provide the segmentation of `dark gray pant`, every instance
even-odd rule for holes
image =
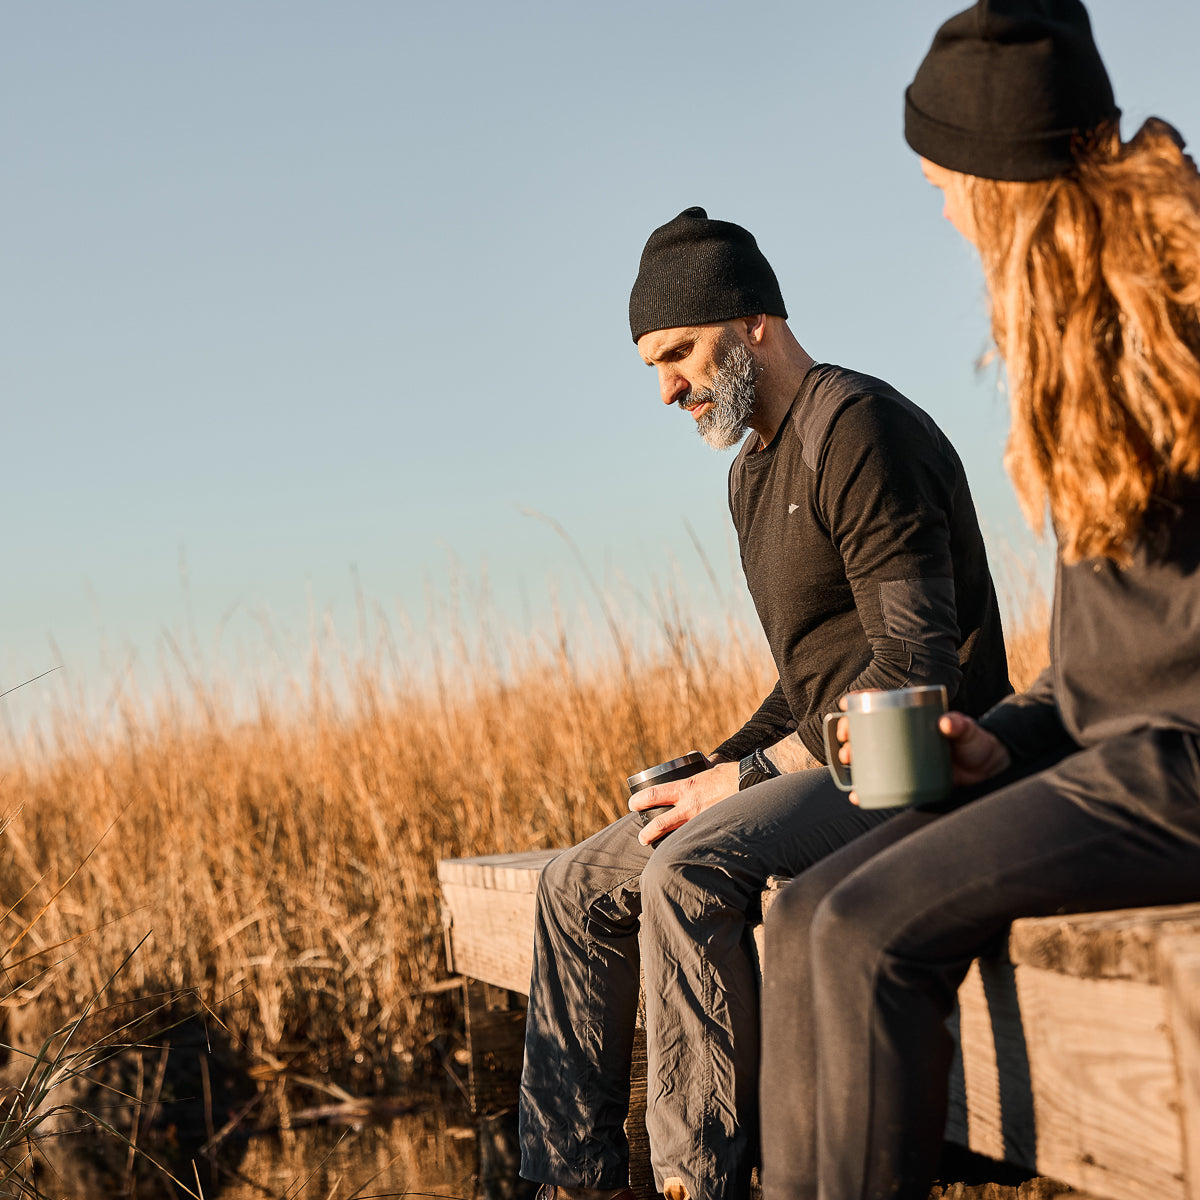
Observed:
[[[628,1110],[630,1057],[639,993],[639,965],[644,972],[649,1076],[647,1119],[656,1182],[678,1175],[696,1200],[748,1197],[757,1151],[757,1081],[760,1003],[756,955],[748,921],[757,917],[760,892],[768,876],[796,874],[891,815],[855,810],[820,768],[773,779],[726,799],[659,841],[653,849],[639,845],[636,817],[625,817],[549,863],[539,882],[535,943],[520,1110],[523,1177],[564,1186],[622,1188],[628,1180],[628,1147],[622,1126]]]
[[[1018,917],[1200,900],[1200,757],[1196,737],[1172,731],[1147,731],[1110,739],[940,817],[913,811],[904,814],[818,865],[783,891],[767,917],[763,1033],[763,1181],[766,1200],[924,1199],[934,1173],[944,1131],[952,1042],[945,1024],[971,960]]]

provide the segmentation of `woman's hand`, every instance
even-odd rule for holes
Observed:
[[[980,783],[1007,768],[1011,763],[1011,755],[1002,742],[971,718],[959,712],[949,712],[939,718],[938,728],[951,744],[952,785],[958,786]],[[848,720],[844,716],[836,723],[835,734],[839,743],[838,760],[849,766],[852,760]],[[857,795],[852,791],[849,796],[851,802],[858,804]]]
[[[1011,763],[1011,754],[1001,741],[970,718],[959,712],[950,712],[939,718],[939,729],[951,742],[952,782],[956,786],[980,783],[1006,769]]]

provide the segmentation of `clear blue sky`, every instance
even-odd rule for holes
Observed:
[[[727,458],[703,447],[680,412],[664,408],[628,337],[625,302],[649,231],[692,203],[750,227],[778,272],[798,338],[814,356],[883,375],[931,411],[961,448],[990,538],[1013,540],[1019,522],[999,463],[1006,421],[993,376],[973,369],[987,339],[980,274],[901,139],[901,96],[936,27],[958,4],[924,1],[734,6],[698,0],[583,3],[181,2],[7,4],[0,29],[4,186],[0,191],[2,243],[5,583],[0,600],[0,681],[6,686],[62,661],[73,684],[97,691],[129,646],[151,659],[161,633],[191,626],[208,654],[221,627],[227,653],[254,656],[260,618],[306,641],[308,602],[353,626],[355,569],[366,596],[424,619],[427,596],[487,578],[501,619],[517,629],[542,621],[553,588],[570,604],[584,586],[568,547],[522,509],[537,509],[568,528],[597,578],[648,586],[670,556],[699,595],[706,590],[687,522],[728,581]],[[1130,132],[1145,115],[1161,114],[1200,139],[1194,56],[1200,41],[1200,5],[1094,0],[1092,18]],[[0,704],[19,717],[39,704],[29,690]]]

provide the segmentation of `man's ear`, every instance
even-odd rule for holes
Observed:
[[[766,333],[767,323],[767,314],[758,314],[750,317],[743,318],[747,341],[752,345],[761,345]]]

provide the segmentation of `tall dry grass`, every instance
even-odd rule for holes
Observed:
[[[262,1069],[327,1067],[363,1086],[391,1086],[404,1076],[435,1029],[427,991],[444,973],[434,865],[443,857],[569,844],[624,810],[623,776],[681,750],[714,746],[753,707],[770,683],[757,641],[737,627],[721,638],[701,636],[667,607],[650,646],[635,651],[626,625],[616,622],[609,652],[587,661],[567,639],[510,646],[505,667],[459,638],[430,684],[409,683],[393,647],[377,647],[356,663],[314,658],[295,705],[264,696],[251,719],[232,720],[220,687],[201,683],[143,705],[133,694],[122,699],[117,732],[60,729],[44,762],[21,757],[0,778],[0,812],[14,814],[0,846],[0,908],[14,932],[56,896],[26,937],[44,956],[26,969],[27,984],[10,993],[9,1006],[37,1001],[49,1021],[99,994],[106,1004],[188,989],[226,1025],[235,1043],[259,1059]],[[152,935],[116,980],[107,983],[113,967],[148,930]]]
[[[188,991],[227,1028],[235,1044],[256,1058],[262,1078],[278,1071],[333,1072],[342,1082],[368,1088],[394,1087],[412,1072],[437,1029],[436,1002],[428,993],[445,974],[434,867],[438,858],[571,844],[625,811],[624,775],[692,747],[709,750],[745,720],[774,680],[760,634],[732,620],[721,634],[703,634],[668,600],[649,633],[606,611],[611,637],[606,652],[582,656],[561,629],[555,642],[510,645],[504,670],[461,640],[429,684],[409,683],[393,646],[378,647],[355,662],[314,660],[296,706],[263,697],[251,719],[234,720],[219,686],[193,683],[190,692],[122,702],[117,732],[98,733],[80,726],[57,730],[53,754],[14,761],[0,777],[0,811],[13,817],[0,846],[0,904],[10,936],[45,908],[27,937],[42,956],[9,983],[9,1006],[34,1003],[51,1023],[98,995],[109,1006],[149,995]],[[1038,668],[1045,630],[1015,630],[1013,673],[1021,683]],[[113,981],[111,971],[147,931],[152,936]]]

